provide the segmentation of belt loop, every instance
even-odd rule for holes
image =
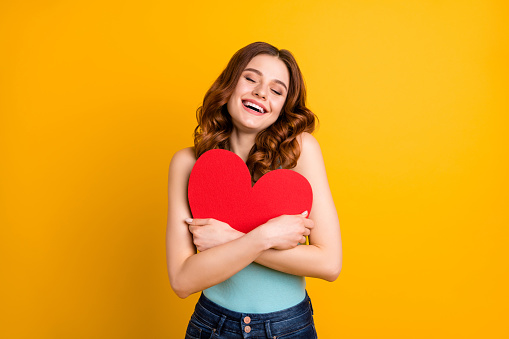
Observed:
[[[310,312],[311,310],[311,315],[314,315],[314,313],[312,305],[311,300],[308,300],[309,304]]]
[[[224,314],[219,321],[217,325],[217,330],[216,328],[217,335],[220,335],[221,334],[221,330],[226,318],[226,317]]]
[[[271,339],[273,338],[272,335],[270,328],[270,320],[266,320],[268,321],[265,321],[265,326],[266,334],[267,338]]]

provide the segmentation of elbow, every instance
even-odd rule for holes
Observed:
[[[174,290],[176,294],[179,298],[184,299],[191,295],[191,294],[185,291],[180,291]]]
[[[325,280],[329,282],[333,282],[338,278],[341,271],[341,268],[340,268],[333,270],[329,271],[327,275],[324,278]]]
[[[179,289],[173,286],[172,287],[172,288],[175,293],[179,298],[184,299],[191,295],[191,293],[190,292],[185,290],[186,289]]]
[[[338,278],[342,268],[342,262],[340,261],[336,263],[333,265],[328,266],[323,277],[323,279],[329,282],[333,282]]]
[[[191,295],[192,293],[193,292],[188,289],[190,288],[186,288],[186,284],[176,280],[177,279],[170,279],[170,284],[172,288],[172,289],[179,298],[184,299]]]

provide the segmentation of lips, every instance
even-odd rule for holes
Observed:
[[[245,109],[249,111],[258,115],[261,115],[267,112],[267,109],[260,103],[254,100],[250,99],[246,99],[241,101]]]

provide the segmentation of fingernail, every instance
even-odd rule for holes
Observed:
[[[191,218],[187,218],[186,217],[185,222],[189,224],[192,223],[193,219]]]
[[[305,211],[301,214],[304,216],[306,216],[308,213],[308,211]]]

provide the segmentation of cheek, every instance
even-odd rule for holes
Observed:
[[[282,111],[284,106],[286,102],[286,99],[282,99],[284,100],[280,100],[277,104],[277,108],[279,111],[280,112]]]
[[[230,99],[232,99],[231,97],[228,101],[226,107],[227,105],[227,110],[230,115],[231,115],[232,109],[232,100]]]
[[[237,93],[237,91],[234,91],[228,100],[227,104],[227,108],[229,109],[232,108],[235,103],[238,99],[239,97]]]

